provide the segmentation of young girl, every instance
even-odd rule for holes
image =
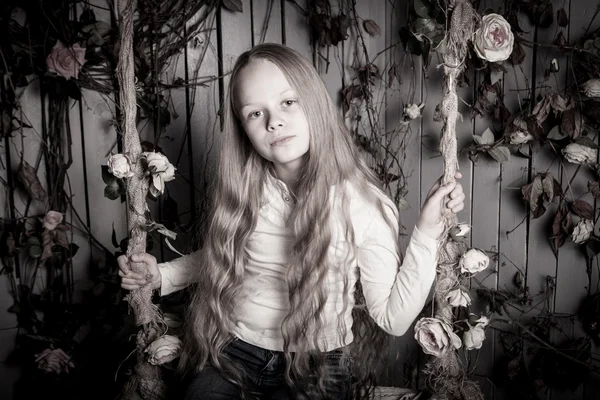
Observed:
[[[145,277],[131,272],[126,257],[119,258],[122,287],[131,291],[149,283],[165,295],[195,282],[186,323],[180,366],[192,374],[184,399],[340,399],[365,398],[372,394],[376,366],[381,359],[386,334],[403,336],[423,307],[435,277],[437,240],[444,230],[440,217],[446,208],[456,213],[464,208],[462,185],[434,186],[425,202],[402,263],[399,256],[397,210],[359,154],[351,136],[312,64],[294,51],[278,44],[263,44],[241,55],[233,69],[225,108],[218,181],[202,250],[161,265],[149,254],[132,255],[132,261],[146,263],[149,273]]]

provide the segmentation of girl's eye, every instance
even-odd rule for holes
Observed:
[[[289,107],[290,106],[296,103],[298,101],[294,100],[285,100],[284,103],[284,105]]]
[[[262,111],[254,111],[250,113],[248,117],[251,119],[255,119],[260,117],[262,115]]]

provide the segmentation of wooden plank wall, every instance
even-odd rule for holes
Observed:
[[[173,204],[177,204],[180,223],[189,224],[198,217],[199,203],[214,175],[215,162],[219,150],[218,129],[218,111],[228,85],[228,73],[240,53],[263,41],[287,44],[314,62],[332,98],[341,106],[341,89],[352,82],[355,65],[364,65],[364,54],[357,50],[358,34],[350,29],[348,40],[330,49],[328,66],[323,56],[327,50],[313,48],[305,15],[308,0],[243,0],[243,14],[222,9],[210,16],[207,28],[180,54],[174,57],[162,79],[168,82],[180,77],[197,84],[171,91],[173,110],[177,115],[162,134],[158,144],[178,169],[177,179],[167,184],[168,194],[150,206],[158,220],[171,213]],[[567,314],[573,313],[590,282],[585,271],[585,260],[579,251],[567,244],[556,258],[547,242],[551,213],[537,220],[527,219],[519,188],[536,173],[550,170],[563,184],[570,180],[575,168],[562,167],[553,156],[538,152],[530,158],[514,157],[510,163],[500,164],[484,157],[475,165],[463,154],[460,159],[463,186],[467,195],[466,208],[459,216],[459,221],[472,224],[471,246],[499,253],[491,274],[483,274],[471,285],[502,289],[511,286],[514,274],[521,269],[532,294],[542,289],[548,275],[556,280],[556,290],[551,310]],[[406,152],[400,155],[407,175],[408,209],[401,214],[402,222],[409,234],[416,221],[420,206],[429,189],[442,173],[442,163],[437,150],[441,124],[432,121],[434,110],[441,98],[441,72],[437,68],[441,61],[435,54],[424,75],[422,59],[407,54],[399,43],[398,30],[406,24],[410,3],[405,0],[357,0],[356,11],[361,20],[372,19],[381,27],[382,36],[363,34],[370,59],[379,53],[376,64],[384,74],[393,62],[400,66],[402,84],[376,86],[375,97],[382,106],[378,121],[386,133],[399,124],[404,105],[425,103],[422,119],[411,121],[409,133],[404,137]],[[100,166],[105,164],[108,155],[116,150],[117,135],[106,117],[112,106],[95,93],[84,91],[82,104],[72,102],[69,121],[72,133],[74,162],[69,171],[69,183],[73,192],[73,205],[81,219],[68,212],[66,218],[82,231],[89,230],[103,246],[112,250],[111,237],[113,226],[119,240],[126,235],[125,207],[122,203],[104,198]],[[524,104],[523,89],[544,85],[543,73],[553,57],[561,57],[561,71],[555,76],[561,89],[571,81],[567,58],[545,47],[526,47],[525,63],[507,72],[503,79],[506,107],[516,113]],[[381,371],[381,385],[408,387],[423,384],[423,374],[417,370],[426,360],[409,332],[403,337],[392,340],[384,357],[387,366]],[[1,181],[16,171],[20,153],[34,167],[41,142],[41,118],[44,108],[38,87],[33,83],[23,95],[23,112],[32,128],[25,128],[26,141],[11,140],[9,146],[0,146],[0,159],[6,160],[6,150],[11,153],[12,164],[0,167]],[[488,378],[494,371],[494,361],[504,357],[497,332],[490,330],[483,348],[471,356],[478,361],[475,371],[487,399],[507,399],[502,388],[495,387]],[[564,32],[570,43],[576,42],[590,22],[599,1],[553,0],[554,10],[565,7],[571,22]],[[12,303],[8,278],[3,274],[0,278],[0,357],[4,360],[12,348],[17,331],[15,316],[5,311]],[[75,231],[75,239],[80,248],[75,260],[77,282],[84,282],[90,263],[102,263],[103,249]],[[479,135],[489,127],[495,129],[486,118],[471,119],[467,107],[461,104],[463,118],[457,125],[459,149],[469,145],[473,134]],[[560,28],[538,29],[521,15],[522,37],[530,41],[551,42]],[[545,396],[549,399],[596,399],[597,382],[591,380],[574,393],[549,391]],[[19,372],[0,363],[0,393],[8,395]],[[504,0],[481,0],[478,10],[491,9],[501,14],[507,12]],[[172,259],[176,254],[156,242],[152,252],[160,259]],[[476,84],[459,90],[465,104],[474,104]],[[181,235],[174,245],[186,252],[194,244],[189,236]],[[588,176],[579,176],[573,183],[574,190],[584,194]],[[564,327],[567,335],[580,334],[581,330],[574,318]],[[154,139],[154,126],[147,125],[139,129],[143,138]],[[346,2],[333,1],[333,11],[348,13]],[[26,205],[21,196],[14,197],[17,213],[23,213]],[[7,218],[8,197],[3,189],[0,206]],[[95,9],[98,20],[111,21],[106,11]],[[29,279],[33,265],[24,265],[22,279]],[[480,82],[484,77],[473,73],[471,82]],[[32,204],[38,214],[44,212],[40,205]],[[43,161],[37,174],[44,178]],[[43,276],[38,276],[39,285],[43,285]]]

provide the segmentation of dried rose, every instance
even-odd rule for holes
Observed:
[[[475,32],[473,41],[475,50],[477,54],[480,58],[491,62],[495,62],[507,60],[510,56],[512,52],[514,41],[514,36],[511,30],[510,24],[500,15],[492,13],[484,16],[481,21],[481,25]]]
[[[591,236],[593,232],[594,228],[593,221],[588,219],[581,219],[575,227],[572,234],[572,239],[574,243],[581,244],[587,241]]]
[[[59,212],[51,210],[49,211],[48,211],[44,217],[43,222],[43,227],[49,230],[54,230],[63,220],[63,214]]]
[[[566,160],[572,163],[577,164],[590,164],[596,162],[596,150],[590,147],[577,143],[571,143],[561,150]]]
[[[468,293],[459,288],[451,290],[446,297],[449,304],[454,307],[466,307],[471,304],[471,299]]]
[[[415,104],[411,104],[404,107],[404,113],[405,119],[412,120],[417,118],[421,115],[421,111],[424,105],[420,106]]]
[[[581,89],[585,96],[592,98],[600,97],[600,79],[590,79],[583,84]]]
[[[69,367],[74,368],[74,364],[69,356],[61,349],[51,349],[48,348],[43,351],[44,352],[33,355],[36,357],[35,362],[38,368],[48,373],[53,372],[59,374],[63,372],[69,373]]]
[[[181,345],[181,341],[177,336],[169,335],[164,335],[151,343],[145,351],[149,356],[148,362],[153,365],[160,365],[171,361],[179,357]]]
[[[485,331],[481,325],[476,325],[475,327],[471,327],[469,330],[464,332],[463,337],[463,341],[464,345],[467,350],[480,349],[485,339]]]
[[[163,194],[165,186],[164,183],[174,179],[175,172],[175,168],[163,154],[155,152],[146,152],[141,155],[147,160],[147,167],[149,172],[152,176],[152,194],[154,195]]]
[[[510,143],[513,144],[518,145],[526,143],[534,139],[533,134],[532,136],[529,132],[525,132],[520,130],[513,132],[510,136]]]
[[[126,178],[131,177],[135,174],[132,170],[130,160],[123,154],[116,154],[110,156],[107,163],[108,169],[111,174],[118,178]]]
[[[79,46],[79,44],[75,44],[68,49],[59,39],[46,59],[47,70],[68,79],[73,78],[77,79],[82,66],[86,63],[85,55],[86,49]]]
[[[459,264],[462,273],[476,273],[484,270],[488,267],[489,261],[489,257],[482,251],[478,249],[471,248],[460,257]]]
[[[444,321],[434,318],[422,318],[415,324],[415,338],[422,348],[425,353],[438,357],[442,357],[447,351],[460,348],[462,344],[460,339],[452,330],[451,326]]]

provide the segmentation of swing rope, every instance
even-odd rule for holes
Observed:
[[[440,146],[444,164],[444,173],[441,184],[445,185],[455,182],[455,175],[458,169],[456,127],[457,120],[461,117],[458,110],[457,79],[464,69],[464,63],[468,49],[468,38],[472,37],[478,17],[469,0],[448,0],[448,9],[452,11],[446,40],[447,51],[443,55],[443,69],[444,75],[443,96],[439,109],[440,116],[443,123]],[[456,350],[448,350],[442,357],[432,357],[425,369],[429,385],[433,390],[438,400],[484,400],[483,395],[477,383],[466,379],[464,368]],[[453,326],[453,307],[448,303],[447,293],[459,283],[459,275],[457,269],[460,257],[465,252],[465,243],[449,240],[448,231],[457,225],[457,216],[446,208],[444,219],[446,230],[439,248],[437,276],[434,295],[435,305],[435,317]]]
[[[131,255],[145,252],[147,233],[145,229],[147,207],[146,198],[149,188],[149,181],[145,176],[145,172],[140,157],[142,150],[136,124],[136,95],[134,79],[133,24],[136,0],[118,0],[119,25],[120,31],[117,76],[119,88],[119,104],[121,116],[121,127],[123,135],[123,152],[129,156],[135,175],[127,180],[127,195],[129,239],[127,253],[129,259]],[[167,389],[162,380],[160,367],[149,364],[144,355],[146,347],[160,336],[163,330],[160,326],[160,317],[158,309],[152,302],[152,288],[148,285],[132,291],[126,297],[134,314],[139,330],[136,337],[136,363],[133,373],[124,387],[121,399],[132,399],[138,389],[143,399],[159,400],[166,398]],[[144,275],[148,274],[145,264],[129,262],[132,271]]]

